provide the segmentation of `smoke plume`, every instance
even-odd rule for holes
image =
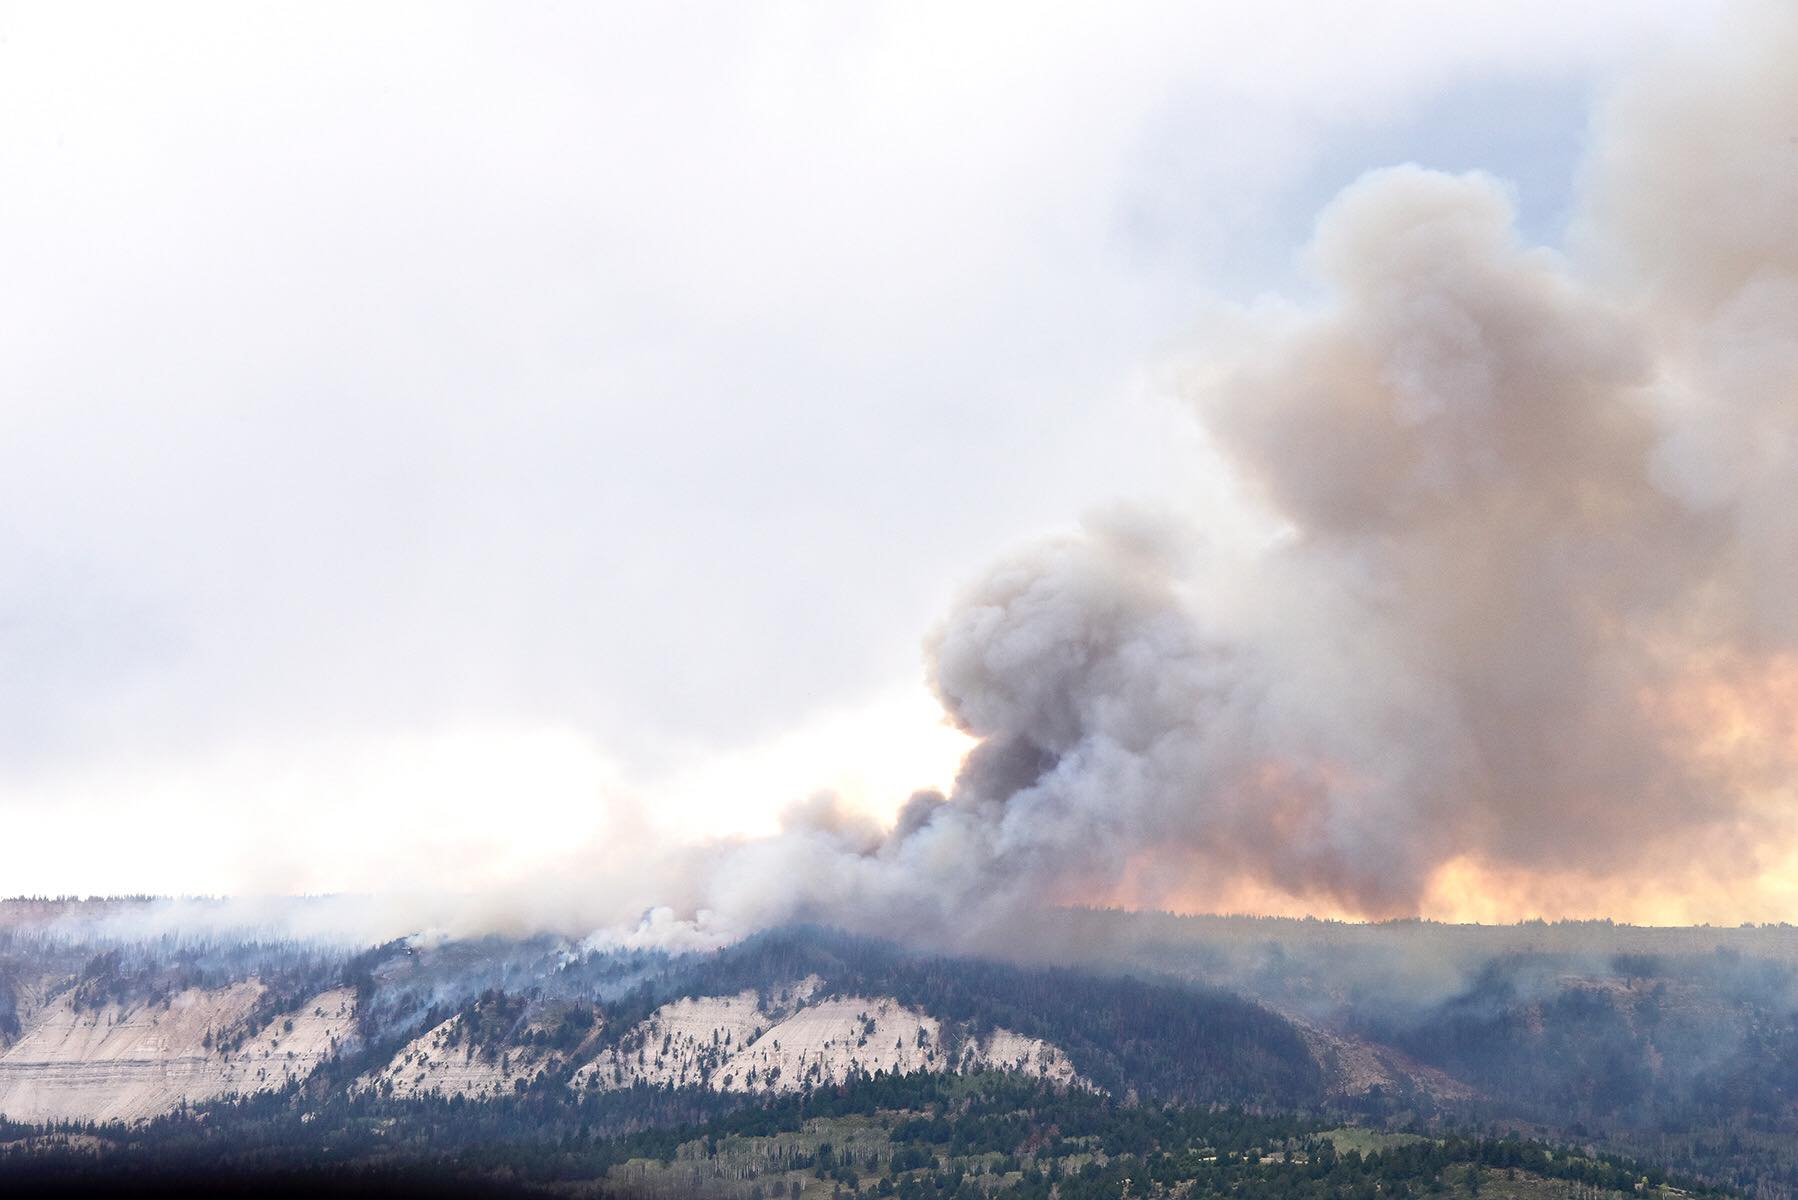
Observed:
[[[1729,41],[1642,73],[1602,110],[1567,253],[1525,243],[1501,181],[1402,166],[1365,175],[1321,213],[1308,254],[1324,299],[1312,306],[1263,303],[1222,318],[1177,372],[1182,397],[1278,535],[1248,562],[1207,543],[1204,514],[1111,513],[1000,562],[973,584],[926,643],[929,677],[950,719],[978,741],[950,795],[917,795],[883,832],[823,801],[794,812],[780,837],[706,848],[680,872],[689,890],[645,925],[730,930],[800,915],[892,928],[1053,901],[1118,900],[1209,908],[1251,903],[1366,917],[1418,913],[1524,916],[1551,906],[1616,905],[1659,886],[1674,906],[1614,915],[1692,917],[1719,893],[1760,918],[1783,894],[1798,748],[1798,78],[1798,17],[1771,7]]]

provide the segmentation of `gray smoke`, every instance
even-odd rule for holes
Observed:
[[[918,795],[884,834],[823,801],[794,812],[780,837],[709,847],[678,869],[687,891],[644,923],[643,937],[706,929],[722,935],[793,916],[925,928],[1045,902],[1118,899],[1208,907],[1266,895],[1364,917],[1419,912],[1448,878],[1483,886],[1612,903],[1650,876],[1689,914],[1721,894],[1750,909],[1766,900],[1756,876],[1780,870],[1798,759],[1798,78],[1798,15],[1787,6],[1758,9],[1727,41],[1640,73],[1601,113],[1569,255],[1522,241],[1502,182],[1405,166],[1367,174],[1320,215],[1309,255],[1325,300],[1310,307],[1265,303],[1222,319],[1179,371],[1181,393],[1248,495],[1280,528],[1265,551],[1245,561],[1208,543],[1205,516],[1114,513],[1002,561],[974,584],[927,642],[928,674],[951,720],[979,740],[950,796]]]

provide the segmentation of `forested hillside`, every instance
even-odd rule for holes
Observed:
[[[724,995],[817,975],[826,992],[890,997],[960,1026],[965,1037],[1003,1028],[1060,1045],[1083,1076],[1120,1095],[1135,1089],[1165,1099],[1294,1106],[1317,1102],[1325,1089],[1321,1070],[1292,1024],[1257,1004],[1216,989],[1173,981],[908,952],[897,945],[814,927],[797,927],[759,935],[714,955],[681,959],[607,1008],[614,1035],[667,1000],[680,995]]]
[[[62,1134],[0,1129],[0,1179],[18,1188],[118,1180],[274,1178],[289,1183],[310,1173],[321,1187],[384,1186],[421,1178],[454,1185],[490,1184],[525,1193],[758,1200],[843,1200],[848,1197],[948,1200],[1093,1200],[1117,1197],[1249,1197],[1279,1200],[1429,1196],[1473,1200],[1703,1196],[1713,1190],[1622,1159],[1524,1139],[1375,1132],[1314,1119],[1216,1107],[1144,1104],[997,1075],[885,1078],[620,1133],[618,1097],[571,1105],[538,1094],[482,1104],[350,1097],[301,1114],[277,1100],[257,1099],[172,1115],[138,1128]]]
[[[378,1104],[393,1128],[448,1115],[471,1130],[524,1104],[572,1113],[595,1138],[699,1121],[896,1075],[1018,1071],[1123,1105],[1221,1105],[1444,1134],[1459,1129],[1576,1140],[1726,1184],[1783,1195],[1798,1191],[1798,996],[1783,930],[1768,930],[1764,957],[1752,931],[1727,930],[1705,951],[1702,931],[1618,930],[1609,954],[1602,926],[1454,930],[1415,923],[1369,926],[1069,914],[1070,925],[1105,923],[1111,932],[1083,965],[1057,965],[1025,943],[1012,960],[898,945],[810,925],[773,930],[712,953],[588,947],[553,937],[399,941],[367,948],[206,935],[115,936],[96,926],[0,921],[0,1106],[77,1131],[110,1115],[132,1120],[243,1102],[278,1128],[290,1117]]]

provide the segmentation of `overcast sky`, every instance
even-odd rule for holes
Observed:
[[[1396,162],[1488,170],[1514,182],[1527,234],[1554,243],[1570,206],[1591,100],[1623,64],[1710,21],[1702,3],[852,5],[0,5],[0,893],[297,891],[504,882],[591,846],[767,829],[781,808],[822,788],[889,815],[913,788],[948,783],[961,747],[923,688],[919,642],[962,583],[999,552],[1119,499],[1211,509],[1220,537],[1254,537],[1155,372],[1214,302],[1304,287],[1294,259],[1319,205],[1366,169]]]

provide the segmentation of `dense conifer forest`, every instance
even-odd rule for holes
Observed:
[[[647,1090],[573,1102],[540,1094],[483,1103],[346,1096],[301,1111],[283,1094],[204,1106],[133,1128],[0,1128],[0,1179],[16,1188],[136,1179],[317,1179],[356,1187],[385,1182],[628,1197],[715,1197],[719,1200],[844,1200],[860,1196],[912,1200],[1096,1200],[1100,1198],[1237,1196],[1263,1200],[1309,1200],[1313,1198],[1703,1196],[1728,1194],[1621,1158],[1523,1138],[1389,1132],[1337,1125],[1326,1119],[1218,1106],[1136,1103],[996,1073],[969,1076],[903,1075],[753,1103]]]

